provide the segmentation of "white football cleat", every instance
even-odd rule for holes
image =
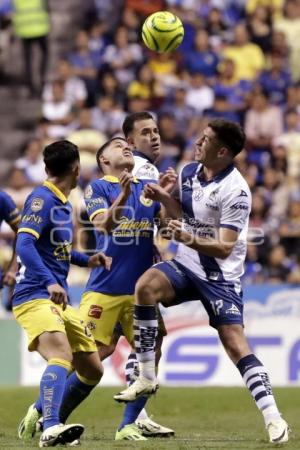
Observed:
[[[276,443],[278,444],[288,442],[290,429],[286,421],[281,418],[279,419],[270,421],[266,427],[269,434],[269,442],[272,443]]]
[[[145,395],[150,396],[156,392],[159,387],[157,380],[150,380],[143,377],[139,376],[134,383],[133,383],[124,390],[114,396],[114,399],[119,402],[123,402],[125,403],[134,401],[141,396]]]
[[[72,443],[76,440],[79,439],[84,430],[84,426],[80,424],[70,424],[66,425],[61,424],[55,425],[46,429],[42,434],[40,438],[39,445],[40,448],[47,447],[55,446],[59,444],[63,445],[68,443]]]
[[[141,420],[137,419],[136,422],[135,422],[141,432],[143,436],[156,437],[167,437],[174,436],[175,434],[174,430],[171,429],[163,426],[153,421],[150,416],[150,418],[143,419]]]

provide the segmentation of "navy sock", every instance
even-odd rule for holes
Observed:
[[[142,409],[143,409],[149,397],[145,396],[141,396],[133,402],[128,403],[125,408],[124,412],[123,419],[118,429],[119,430],[120,430],[126,425],[134,423]]]
[[[66,382],[65,389],[62,401],[59,415],[61,423],[65,423],[67,419],[72,412],[90,393],[95,387],[98,383],[94,384],[88,380],[80,376],[80,379],[76,372],[73,372],[68,378]],[[85,383],[89,382],[90,384]]]
[[[35,407],[40,414],[42,414],[42,404],[40,396],[37,401],[35,403]]]
[[[60,361],[56,359],[48,360],[48,365],[40,381],[40,398],[42,406],[42,411],[44,420],[43,425],[44,430],[52,426],[60,424],[59,414],[67,377],[69,369],[66,367],[70,364],[66,361]]]

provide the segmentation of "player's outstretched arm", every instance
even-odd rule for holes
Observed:
[[[110,232],[114,228],[120,223],[120,219],[123,213],[123,208],[125,205],[127,200],[131,193],[131,183],[133,180],[132,174],[125,169],[121,174],[119,178],[121,189],[120,193],[116,199],[109,208],[98,214],[92,219],[93,224],[99,231]]]
[[[183,243],[187,246],[207,256],[222,259],[226,259],[231,253],[238,238],[238,232],[227,228],[220,228],[218,239],[206,238],[187,231],[183,227],[183,223],[177,220],[171,220],[168,225],[168,229],[173,238],[177,241]]]
[[[111,265],[112,261],[112,258],[107,256],[103,253],[99,252],[91,256],[86,255],[85,253],[79,252],[75,250],[72,250],[71,255],[71,263],[80,267],[87,267],[92,268],[102,266],[104,266],[106,270],[110,270]]]
[[[180,203],[168,192],[163,188],[159,185],[154,183],[148,183],[144,188],[144,195],[145,197],[155,201],[159,201],[163,205],[164,209],[163,216],[166,218],[170,218],[177,219],[182,217],[182,211]]]

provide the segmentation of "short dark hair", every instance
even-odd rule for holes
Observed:
[[[214,119],[209,122],[207,126],[211,128],[214,132],[218,140],[233,153],[234,157],[242,151],[245,145],[246,137],[244,132],[241,126],[237,123],[223,119]]]
[[[143,111],[141,112],[133,113],[128,115],[125,119],[122,126],[122,129],[125,136],[127,138],[128,136],[133,130],[135,122],[143,120],[151,119],[154,120],[153,116],[148,112],[147,111]]]
[[[115,140],[122,140],[126,142],[126,140],[122,137],[117,136],[112,138],[107,141],[97,150],[96,157],[97,164],[99,169],[101,170],[100,157],[103,153],[106,148]]]
[[[75,162],[80,160],[79,150],[77,146],[71,142],[66,140],[61,140],[52,143],[46,146],[43,151],[43,159],[46,167],[51,175],[55,176],[59,176],[67,174],[71,171]]]

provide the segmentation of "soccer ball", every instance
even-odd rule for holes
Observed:
[[[167,11],[159,11],[147,17],[142,28],[142,39],[146,46],[151,50],[163,53],[174,51],[182,42],[184,35],[184,29],[181,20],[175,15]]]

